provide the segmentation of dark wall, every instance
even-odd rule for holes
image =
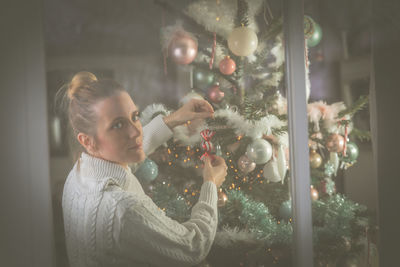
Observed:
[[[399,248],[398,241],[400,237],[400,213],[398,207],[400,200],[399,190],[400,186],[399,163],[398,163],[400,147],[399,142],[400,126],[398,120],[400,95],[399,90],[400,35],[400,20],[398,16],[400,9],[400,3],[395,0],[372,0],[373,27],[373,42],[374,80],[372,84],[371,93],[376,97],[372,97],[371,107],[374,111],[371,119],[373,134],[373,140],[379,196],[378,204],[379,214],[379,235],[380,266],[384,267],[389,266],[397,266],[399,262],[398,256]]]

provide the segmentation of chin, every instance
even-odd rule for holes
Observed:
[[[130,163],[138,163],[144,161],[146,156],[145,155],[144,151],[142,150],[140,151],[135,151],[135,153],[131,153],[131,156],[129,158]]]

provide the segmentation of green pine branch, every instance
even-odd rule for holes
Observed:
[[[347,108],[347,109],[342,111],[338,114],[338,118],[341,118],[347,115],[353,116],[353,115],[359,111],[360,111],[366,107],[369,101],[369,99],[368,95],[362,95],[353,105],[352,107]]]
[[[261,42],[267,42],[276,37],[278,34],[282,33],[283,20],[282,17],[281,17],[274,19],[272,22],[261,35],[260,38],[259,38]]]
[[[370,132],[366,130],[362,130],[354,127],[349,135],[353,139],[357,139],[362,142],[367,142],[371,141],[371,136]]]
[[[271,129],[272,133],[272,135],[276,136],[283,135],[283,134],[288,132],[288,126],[283,126],[279,128],[273,128]]]
[[[243,25],[245,27],[247,27],[249,24],[248,11],[248,5],[246,1],[244,0],[237,0],[237,15],[235,21],[236,27],[239,27]]]

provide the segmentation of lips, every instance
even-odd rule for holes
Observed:
[[[129,147],[129,149],[138,149],[142,148],[142,143],[138,144],[137,144],[133,146]]]

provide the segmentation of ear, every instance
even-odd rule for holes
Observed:
[[[79,142],[86,150],[88,152],[92,154],[96,151],[96,147],[95,145],[94,138],[93,137],[88,135],[84,133],[78,133],[77,138]]]

